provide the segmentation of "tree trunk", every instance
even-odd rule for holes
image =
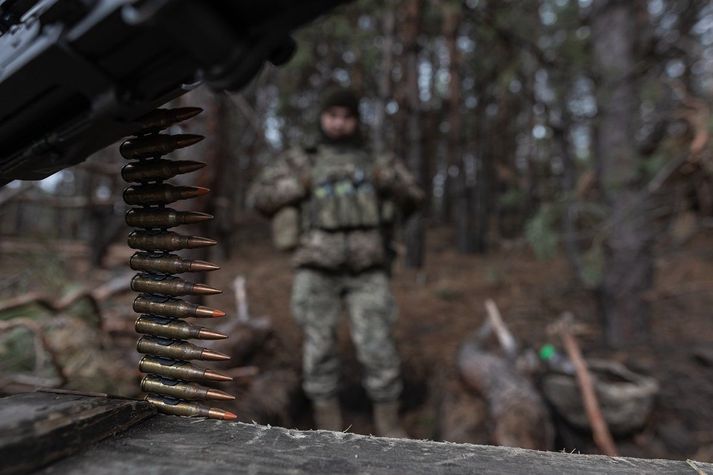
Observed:
[[[461,78],[462,55],[457,46],[458,35],[462,17],[459,5],[454,4],[444,8],[443,17],[443,34],[448,52],[449,64],[449,89],[447,105],[448,128],[447,143],[447,161],[449,168],[454,167],[459,170],[458,175],[449,178],[454,189],[455,201],[454,205],[456,230],[456,244],[459,251],[464,253],[473,252],[474,237],[472,231],[473,212],[470,205],[472,200],[470,199],[471,191],[469,171],[463,151],[463,136]]]
[[[378,153],[384,153],[386,146],[386,132],[385,128],[386,118],[386,106],[391,96],[392,82],[391,78],[394,61],[394,55],[395,17],[394,6],[392,0],[385,2],[385,10],[382,21],[383,33],[383,44],[382,53],[381,70],[378,82],[378,95],[376,101],[373,140],[374,150]]]
[[[635,68],[636,14],[634,2],[611,2],[607,0],[597,0],[594,5],[595,13],[592,24],[594,57],[599,75],[597,99],[599,110],[596,137],[596,151],[605,201],[609,208],[608,234],[605,242],[604,259],[604,273],[600,295],[606,342],[615,347],[620,347],[632,341],[644,339],[648,332],[649,305],[645,299],[646,292],[651,288],[653,277],[651,219],[638,191],[640,184],[640,162],[635,143],[637,118],[640,102]]]
[[[419,86],[418,82],[419,74],[419,51],[418,38],[420,33],[423,13],[423,0],[409,0],[405,7],[404,36],[404,44],[406,52],[406,78],[408,113],[407,125],[408,163],[410,168],[417,178],[421,187],[425,189],[426,181],[423,172],[424,168],[421,138],[421,126]],[[407,224],[405,236],[407,250],[406,255],[406,265],[413,268],[420,268],[424,265],[425,253],[425,226],[424,211],[420,210],[412,216]]]
[[[487,139],[489,130],[486,109],[489,102],[487,95],[487,84],[481,83],[479,87],[478,96],[479,101],[476,110],[476,123],[473,149],[477,151],[475,183],[472,191],[471,202],[473,221],[473,237],[472,244],[474,252],[483,253],[487,252],[487,243],[491,211],[491,191],[494,187],[495,180],[492,147],[491,141]]]

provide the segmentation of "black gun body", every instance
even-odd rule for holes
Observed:
[[[215,90],[238,90],[254,77],[266,61],[279,64],[288,60],[294,47],[290,32],[345,0],[257,0],[37,0],[29,10],[25,5],[21,20],[10,26],[0,24],[0,186],[14,179],[41,179],[85,159],[92,153],[143,128],[140,118],[162,104],[186,92],[199,82],[205,82]],[[8,2],[0,3],[0,14],[3,9]]]

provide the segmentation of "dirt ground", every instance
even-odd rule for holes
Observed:
[[[462,256],[451,249],[449,233],[432,229],[428,236],[427,266],[418,272],[399,265],[394,268],[393,288],[400,308],[395,332],[404,367],[405,387],[402,412],[407,430],[412,437],[492,444],[487,408],[479,396],[464,388],[455,369],[455,354],[462,340],[480,327],[485,318],[484,300],[493,298],[521,346],[538,348],[545,343],[560,344],[547,334],[547,326],[568,310],[590,330],[580,340],[586,356],[607,357],[624,363],[631,369],[656,378],[661,388],[651,419],[640,433],[616,441],[622,455],[652,458],[690,458],[713,462],[713,362],[697,356],[699,352],[713,351],[713,245],[711,238],[701,233],[683,246],[658,258],[655,290],[651,293],[653,337],[648,345],[633,345],[621,351],[608,351],[601,343],[601,328],[596,316],[596,300],[593,294],[577,285],[564,258],[538,262],[524,245],[504,245],[485,256]],[[243,359],[257,366],[262,377],[255,378],[252,391],[248,380],[238,386],[238,397],[275,399],[275,407],[289,406],[289,413],[265,422],[284,424],[303,429],[313,428],[308,402],[299,391],[284,393],[284,387],[299,388],[301,332],[288,312],[292,275],[288,256],[272,250],[266,226],[252,223],[241,230],[237,249],[219,272],[210,275],[210,283],[225,290],[223,295],[211,297],[207,304],[234,313],[235,301],[231,286],[236,274],[246,277],[251,317],[269,317],[274,332],[260,349]],[[360,370],[351,345],[345,320],[340,331],[344,373],[340,395],[349,432],[373,434],[368,398],[360,385]],[[589,435],[558,423],[557,450],[598,453]],[[129,334],[108,343],[115,355],[133,365],[138,358],[131,352],[133,338]],[[3,257],[0,264],[4,270],[17,265],[17,260]],[[247,420],[259,417],[247,410],[240,415]]]
[[[509,246],[485,256],[462,256],[451,249],[449,233],[433,229],[429,234],[427,264],[423,270],[417,271],[396,265],[392,285],[400,308],[395,333],[404,364],[406,384],[403,413],[408,431],[413,437],[442,438],[443,417],[455,418],[470,426],[458,439],[478,443],[491,443],[487,410],[479,397],[463,389],[455,370],[455,354],[462,340],[481,326],[485,318],[484,300],[493,298],[521,345],[537,348],[548,342],[560,344],[547,334],[547,326],[568,310],[590,330],[580,338],[586,356],[609,357],[659,381],[661,389],[650,421],[640,434],[616,441],[623,455],[645,457],[713,459],[713,368],[696,357],[697,351],[713,351],[713,278],[713,249],[710,238],[701,234],[681,248],[658,258],[656,288],[651,294],[653,335],[649,345],[633,345],[622,351],[610,351],[603,347],[594,294],[577,285],[564,258],[539,262],[525,246]],[[288,257],[272,250],[265,229],[253,229],[223,271],[215,274],[215,282],[226,289],[233,275],[245,275],[252,314],[270,316],[286,358],[271,365],[285,365],[299,370],[300,331],[288,313],[291,275]],[[350,432],[373,433],[369,417],[369,402],[359,384],[360,370],[350,343],[347,325],[344,320],[340,334],[345,375],[340,396]],[[598,452],[589,435],[561,426],[557,449],[590,453]],[[307,414],[294,420],[297,427],[310,428],[311,419]],[[444,400],[447,407],[457,407],[456,414],[443,414]],[[230,295],[223,295],[223,305],[230,308]],[[297,405],[297,411],[309,412],[306,403]]]

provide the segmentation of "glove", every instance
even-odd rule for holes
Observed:
[[[391,187],[393,183],[395,178],[395,172],[391,169],[378,166],[375,166],[372,172],[372,180],[376,189],[382,191],[387,191]]]

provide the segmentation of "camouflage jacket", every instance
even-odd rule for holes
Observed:
[[[266,168],[252,185],[248,197],[256,210],[269,218],[288,206],[299,210],[300,236],[293,257],[295,267],[308,267],[355,272],[378,267],[387,267],[389,263],[390,230],[398,213],[404,215],[414,211],[423,199],[423,193],[404,165],[392,156],[376,156],[361,148],[339,147],[323,144],[313,149],[293,148],[284,153],[276,163]]]

